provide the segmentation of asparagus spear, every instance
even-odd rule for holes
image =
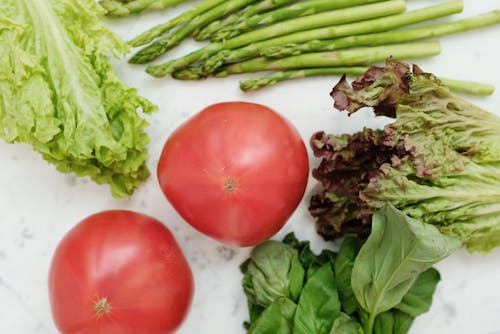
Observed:
[[[157,66],[148,66],[146,71],[155,76],[163,76],[175,70],[189,65],[199,60],[203,60],[225,49],[234,49],[246,45],[260,41],[264,41],[275,36],[281,36],[285,38],[290,35],[294,35],[292,32],[300,31],[320,26],[332,28],[332,24],[342,24],[348,22],[354,22],[362,20],[366,20],[371,17],[377,17],[394,14],[405,9],[405,1],[397,0],[387,2],[371,4],[349,8],[340,9],[324,13],[317,14],[290,20],[246,33],[223,42],[212,43],[205,47],[189,54],[185,56]]]
[[[130,1],[118,0],[101,0],[100,5],[107,10],[106,15],[114,17],[120,17],[132,15],[136,15],[144,11],[149,10],[161,10],[175,5],[187,1],[185,0],[134,0]]]
[[[257,0],[229,0],[195,17],[187,24],[178,30],[173,35],[163,37],[157,40],[148,46],[142,49],[133,56],[129,61],[131,63],[137,63],[139,64],[146,63],[155,59],[177,45],[186,38],[194,34],[209,23],[227,14],[242,8]]]
[[[444,85],[445,85],[452,91],[469,94],[476,95],[491,95],[495,92],[495,87],[491,85],[483,83],[474,82],[445,78],[439,78]]]
[[[328,67],[326,68],[308,68],[296,70],[289,70],[276,72],[271,75],[248,79],[240,82],[240,90],[247,91],[255,90],[287,80],[317,76],[336,75],[343,75],[343,74],[356,76],[363,75],[369,67]],[[476,95],[489,95],[493,94],[495,87],[489,84],[451,79],[439,77],[439,79],[452,91]]]
[[[180,26],[189,22],[194,18],[203,13],[221,4],[226,2],[228,0],[204,0],[193,7],[189,10],[162,24],[153,27],[142,33],[134,38],[128,42],[131,46],[136,47],[144,45],[149,43],[158,37],[169,32],[173,28]]]
[[[454,21],[428,25],[416,28],[394,31],[353,36],[335,39],[319,40],[314,40],[299,44],[291,44],[272,46],[261,50],[259,55],[271,58],[281,58],[308,52],[328,51],[357,46],[371,46],[396,43],[408,42],[420,39],[432,38],[479,28],[500,23],[500,10],[495,10],[490,12],[472,17]]]
[[[320,68],[307,68],[295,70],[278,71],[270,75],[248,79],[240,82],[240,89],[244,91],[258,90],[263,87],[273,85],[283,81],[315,76],[338,75],[344,75],[342,74],[358,76],[364,74],[368,68],[366,67],[322,67]]]
[[[340,67],[365,66],[379,61],[383,61],[392,56],[399,59],[414,58],[421,58],[436,55],[440,53],[440,46],[438,42],[422,42],[418,43],[412,43],[388,45],[327,52],[310,53],[278,59],[270,59],[263,57],[256,58],[225,66],[211,74],[216,77],[225,77],[231,74],[251,73],[260,71],[297,69],[323,67]],[[173,71],[172,76],[177,79],[185,80],[202,79],[206,77],[206,73],[199,67],[188,67]]]
[[[227,62],[236,61],[258,55],[261,48],[277,45],[281,45],[289,43],[298,43],[318,39],[326,39],[384,31],[457,13],[462,11],[463,5],[461,1],[452,0],[444,3],[411,11],[405,13],[359,22],[298,32],[261,41],[255,42],[250,40],[243,40],[248,45],[240,48],[242,39],[249,35],[249,33],[244,34],[228,40],[223,43],[212,43],[205,47],[184,56],[156,66],[150,66],[145,70],[154,76],[162,76],[201,60],[205,60],[210,57],[204,64],[204,70],[209,74]],[[282,22],[285,27],[287,22]]]
[[[272,24],[292,18],[309,15],[335,9],[350,7],[376,2],[380,2],[382,0],[340,0],[336,1],[332,0],[312,0],[308,1],[303,1],[281,8],[245,19],[235,23],[235,24],[222,28],[212,36],[212,41],[222,41],[235,36],[239,35],[243,32],[250,30],[255,27]]]
[[[246,19],[255,15],[290,3],[297,0],[262,0],[255,4],[251,5],[240,11],[234,13],[230,15],[223,19],[214,21],[205,27],[196,35],[195,39],[199,41],[204,40],[210,39],[215,32],[222,28],[226,27],[235,23],[241,20],[246,20]],[[349,0],[342,0],[347,1]]]
[[[419,58],[433,56],[439,54],[441,50],[438,42],[421,42],[417,43],[410,43],[379,46],[328,52],[309,53],[275,60],[262,57],[229,65],[219,70],[214,75],[218,77],[224,77],[231,74],[235,74],[264,71],[269,70],[279,70],[298,69],[308,67],[331,67],[348,66],[367,65],[385,60],[391,56],[397,59]]]

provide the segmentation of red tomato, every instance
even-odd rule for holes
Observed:
[[[66,235],[56,249],[51,265],[49,279],[49,291],[53,318],[60,332],[67,334],[163,334],[172,333],[182,322],[190,306],[193,294],[193,277],[187,262],[170,231],[162,224],[153,218],[130,211],[107,211],[90,216],[82,221]]]
[[[176,129],[165,143],[157,170],[159,182],[164,194],[181,216],[190,224],[203,233],[227,244],[239,246],[251,246],[266,240],[279,231],[297,207],[304,193],[307,183],[309,167],[306,147],[298,132],[285,118],[266,106],[244,102],[226,102],[207,107]]]

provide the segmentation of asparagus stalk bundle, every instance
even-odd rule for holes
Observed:
[[[212,39],[212,36],[219,30],[227,27],[241,21],[244,21],[253,16],[282,6],[296,1],[294,0],[263,0],[254,4],[253,4],[222,19],[214,21],[202,29],[195,37],[196,40],[203,40]],[[346,1],[352,1],[350,0],[343,0]],[[331,0],[327,0],[331,2]]]
[[[218,68],[225,64],[234,62],[258,55],[261,49],[272,46],[304,42],[319,39],[325,39],[350,36],[394,29],[403,26],[426,21],[457,13],[463,11],[463,5],[461,1],[450,0],[444,3],[399,14],[351,23],[301,31],[263,40],[255,37],[258,33],[266,28],[256,30],[228,40],[223,43],[212,43],[205,47],[188,54],[180,58],[169,61],[163,64],[147,67],[146,71],[153,76],[161,77],[199,61],[211,58],[201,65],[206,75],[216,72]],[[384,6],[390,3],[385,1]],[[358,7],[354,8],[344,10],[353,10]],[[282,24],[286,27],[286,21]],[[368,5],[373,6],[378,4]]]
[[[168,32],[177,27],[183,26],[184,24],[188,23],[196,17],[217,6],[226,2],[228,0],[206,0],[201,2],[187,11],[162,24],[153,27],[132,39],[132,40],[128,42],[130,45],[136,47],[148,44],[158,37],[168,33]]]
[[[298,69],[306,67],[328,67],[351,66],[368,65],[377,62],[384,61],[392,56],[397,59],[419,58],[437,55],[441,52],[440,46],[438,42],[421,42],[419,43],[410,43],[352,49],[339,51],[311,53],[288,57],[280,59],[270,59],[263,57],[253,59],[229,65],[218,70],[215,74],[218,77],[224,77],[230,74],[235,74],[274,70],[279,70]]]
[[[463,0],[444,0],[438,4],[408,11],[404,0],[201,0],[190,10],[165,23],[152,28],[130,41],[133,47],[147,45],[140,50],[128,61],[132,63],[147,63],[159,57],[188,37],[193,37],[197,40],[211,39],[207,45],[176,59],[171,59],[161,64],[148,66],[145,71],[154,76],[161,77],[169,74],[176,79],[203,79],[210,76],[221,77],[233,74],[266,71],[278,71],[270,75],[243,81],[240,85],[242,90],[253,90],[289,79],[321,75],[344,74],[358,75],[366,72],[366,67],[389,57],[404,59],[433,56],[440,52],[438,42],[415,42],[492,25],[500,23],[500,9],[473,17],[410,27],[406,27],[463,12]],[[492,94],[493,88],[488,85],[443,79],[450,88],[476,94]],[[124,6],[130,6],[135,2],[151,3],[155,0],[100,0],[104,2],[119,2]],[[182,0],[156,0],[156,2],[173,2]]]
[[[165,36],[157,40],[150,45],[141,50],[129,60],[132,63],[145,63],[153,60],[179,44],[184,39],[196,33],[207,24],[215,19],[222,17],[228,13],[235,11],[257,0],[231,0],[223,3],[191,19],[190,22],[182,27],[173,34],[169,36]]]
[[[391,1],[335,10],[328,12],[293,19],[246,33],[225,41],[221,42],[212,43],[205,47],[180,58],[174,60],[157,66],[149,66],[146,71],[155,76],[163,76],[183,67],[185,67],[197,61],[206,59],[220,51],[234,49],[249,45],[266,45],[271,41],[277,39],[286,39],[290,36],[300,34],[304,31],[314,31],[320,29],[331,29],[346,26],[348,22],[357,22],[361,23],[371,21],[369,18],[377,18],[401,12],[405,7],[404,1],[396,0]],[[319,26],[324,26],[322,28],[313,29]],[[386,17],[390,18],[396,15]]]
[[[302,53],[324,51],[329,51],[358,46],[372,46],[406,42],[442,36],[475,29],[491,25],[500,23],[500,10],[496,10],[469,18],[452,21],[428,25],[422,27],[368,34],[362,35],[358,35],[335,39],[314,40],[303,43],[288,44],[273,46],[261,49],[259,55],[271,58],[281,58]]]
[[[107,10],[106,15],[114,17],[120,17],[125,16],[136,15],[148,10],[160,10],[182,3],[187,1],[185,0],[133,0],[129,1],[119,0],[101,0],[100,5]]]
[[[293,18],[310,15],[327,11],[337,9],[372,3],[383,1],[381,0],[305,0],[291,5],[258,15],[252,16],[229,25],[227,25],[215,32],[211,38],[212,41],[222,41],[239,35],[254,28],[272,24]]]

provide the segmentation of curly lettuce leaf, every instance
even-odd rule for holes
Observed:
[[[130,48],[105,26],[101,19],[105,12],[94,0],[71,1],[67,0],[2,0],[2,12],[0,16],[0,94],[0,136],[9,142],[21,142],[30,144],[48,161],[56,165],[59,171],[89,177],[99,184],[110,184],[113,196],[122,197],[130,194],[150,175],[146,166],[148,137],[144,130],[149,123],[138,114],[139,109],[149,114],[157,108],[119,80],[106,55],[123,56]]]
[[[500,245],[500,134],[500,117],[484,110],[451,93],[436,77],[414,66],[412,71],[407,65],[389,59],[385,68],[373,67],[362,77],[349,85],[344,77],[331,92],[337,108],[353,113],[364,107],[372,107],[375,114],[396,119],[382,130],[367,129],[351,135],[328,135],[323,132],[316,133],[310,140],[316,156],[322,158],[320,165],[313,171],[313,176],[321,182],[324,188],[322,193],[312,196],[310,211],[318,220],[318,231],[329,239],[347,233],[367,234],[370,229],[370,216],[388,202],[412,217],[434,225],[443,233],[460,239],[469,250],[486,252]]]

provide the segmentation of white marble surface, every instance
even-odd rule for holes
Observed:
[[[224,246],[203,236],[184,223],[161,194],[155,177],[151,177],[131,198],[119,201],[112,198],[106,186],[98,186],[88,180],[58,173],[26,145],[0,143],[0,334],[44,334],[57,333],[51,318],[47,290],[47,273],[51,257],[58,242],[72,226],[88,215],[104,209],[123,208],[135,210],[154,216],[164,222],[174,233],[185,253],[194,273],[196,289],[192,308],[179,333],[183,334],[244,333],[241,324],[246,318],[246,303],[240,284],[241,277],[238,266],[248,255],[249,249],[237,249]],[[363,125],[381,125],[382,121],[369,116],[355,115],[349,119],[333,110],[329,92],[338,77],[308,79],[285,83],[259,92],[244,94],[239,91],[238,80],[246,76],[208,80],[201,82],[182,82],[169,79],[153,79],[143,72],[143,67],[116,62],[120,77],[135,87],[160,107],[160,111],[152,116],[149,131],[151,138],[149,167],[154,171],[161,148],[169,133],[184,120],[211,103],[232,100],[245,100],[266,104],[282,113],[295,124],[306,142],[313,132],[321,129],[331,132],[359,130]],[[431,311],[417,320],[412,329],[412,334],[434,333],[449,334],[465,333],[486,334],[500,333],[498,318],[500,314],[500,249],[485,256],[459,251],[437,265],[442,275]],[[418,62],[424,69],[443,76],[488,82],[496,85],[499,91],[491,97],[470,99],[484,108],[499,113],[500,93],[500,26],[488,29],[441,38],[443,51],[440,56]],[[326,245],[315,234],[313,222],[307,211],[308,200],[315,183],[311,178],[306,195],[294,215],[276,238],[293,229],[299,237],[312,240],[314,249],[318,250]],[[110,22],[114,30],[128,38],[187,7],[178,6],[167,13],[152,13],[142,17]],[[465,12],[461,16],[474,14],[500,7],[500,0],[465,0]],[[196,46],[194,43],[184,43],[168,57],[179,55]],[[409,7],[438,2],[409,0]],[[311,167],[318,162],[311,158]]]

